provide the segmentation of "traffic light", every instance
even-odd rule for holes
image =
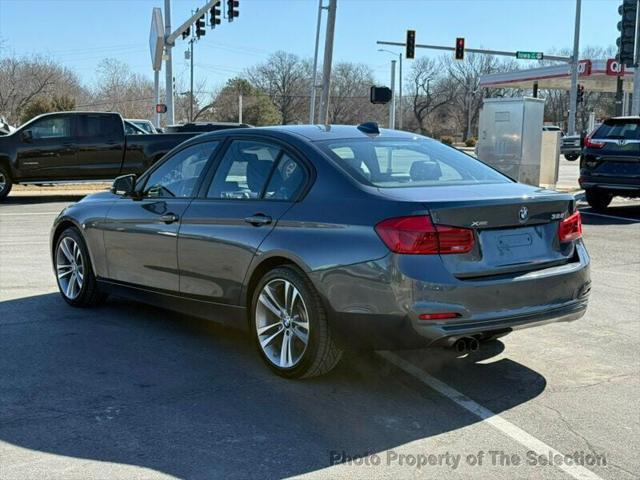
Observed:
[[[239,8],[239,1],[237,0],[227,0],[227,12],[228,22],[232,22],[234,18],[238,17],[239,15],[238,6]]]
[[[406,48],[405,55],[407,59],[415,59],[415,30],[407,30],[406,35]]]
[[[465,39],[462,37],[458,37],[456,38],[455,51],[455,59],[458,60],[463,60],[464,58],[465,44]]]
[[[370,102],[374,104],[388,104],[392,97],[392,92],[390,88],[386,87],[381,87],[371,86],[370,91]]]
[[[221,23],[221,12],[219,8],[220,3],[218,2],[212,6],[210,10],[210,24],[213,28]]]
[[[621,18],[617,25],[620,35],[616,42],[619,50],[619,58],[620,62],[627,66],[633,66],[635,62],[634,53],[635,43],[637,0],[623,0],[623,3],[618,8]]]
[[[577,87],[577,103],[580,103],[584,101],[584,86],[579,84]]]
[[[189,37],[190,35],[190,27],[186,27],[188,28],[186,30],[182,32],[182,39],[185,39]]]
[[[203,14],[196,22],[195,26],[195,30],[196,36],[198,39],[206,34],[205,25],[205,17]]]

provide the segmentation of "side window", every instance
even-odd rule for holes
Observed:
[[[272,174],[264,195],[264,199],[287,200],[292,200],[300,191],[304,185],[307,175],[303,167],[295,160],[286,154],[283,154],[275,169]]]
[[[281,153],[281,149],[265,143],[254,141],[234,141],[229,147],[222,159],[207,193],[207,198],[228,199],[258,199],[264,190],[273,168]]]
[[[143,194],[148,197],[192,197],[195,193],[195,185],[207,162],[217,147],[219,142],[206,142],[188,147],[174,154],[153,171],[146,182]]]
[[[81,137],[112,137],[119,136],[123,130],[122,129],[121,120],[115,115],[87,114],[81,116],[81,128],[80,132]]]
[[[32,133],[34,139],[43,139],[56,138],[71,137],[71,118],[68,116],[59,116],[55,117],[50,117],[42,119],[29,126],[28,128]]]

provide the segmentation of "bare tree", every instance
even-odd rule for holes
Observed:
[[[329,104],[329,118],[332,123],[343,124],[356,124],[373,119],[373,106],[369,101],[369,88],[375,84],[372,68],[364,64],[343,62],[335,65],[332,70],[331,91],[331,96]]]
[[[83,94],[84,90],[75,74],[50,60],[42,57],[36,56],[32,57],[8,57],[0,58],[0,115],[5,116],[10,123],[18,123],[29,104],[37,100],[50,100],[54,95],[70,97],[75,100],[78,96]]]
[[[411,99],[413,115],[417,128],[422,134],[430,134],[429,121],[434,112],[450,103],[455,96],[456,88],[446,77],[443,73],[446,72],[442,65],[441,61],[432,59],[423,57],[416,60],[413,64],[408,76],[408,93]]]
[[[257,89],[267,94],[280,113],[282,124],[299,123],[304,122],[307,112],[306,106],[311,78],[311,70],[310,63],[296,55],[282,51],[278,51],[270,56],[267,61],[249,69],[247,73],[247,77]]]

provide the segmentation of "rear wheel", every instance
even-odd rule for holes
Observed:
[[[579,155],[577,154],[565,154],[564,156],[566,160],[570,161],[574,161],[578,159]]]
[[[63,231],[56,243],[54,258],[57,282],[61,294],[65,301],[74,307],[90,307],[98,304],[106,297],[99,290],[85,243],[79,231],[72,227]]]
[[[12,188],[13,183],[10,174],[8,170],[4,165],[0,165],[0,201],[7,197]]]
[[[252,333],[261,357],[274,372],[286,378],[300,378],[317,376],[328,372],[334,368],[340,360],[342,352],[333,340],[324,309],[319,297],[313,286],[303,273],[292,267],[279,267],[267,273],[258,284],[253,295],[251,313],[251,323]]]
[[[612,197],[610,194],[600,191],[596,189],[587,189],[585,192],[587,203],[595,210],[603,210],[607,208],[612,201]]]

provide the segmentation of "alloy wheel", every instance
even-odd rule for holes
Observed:
[[[56,254],[56,272],[59,285],[62,292],[68,299],[73,300],[79,296],[84,282],[84,262],[81,249],[77,242],[72,237],[65,237],[59,242]]]
[[[5,175],[3,174],[5,173],[0,172],[0,193],[4,191],[6,187],[7,183],[7,180]]]
[[[280,368],[292,368],[300,362],[308,346],[310,329],[308,311],[303,297],[294,284],[284,279],[274,279],[264,285],[258,297],[255,314],[256,330],[261,349],[271,363]]]

